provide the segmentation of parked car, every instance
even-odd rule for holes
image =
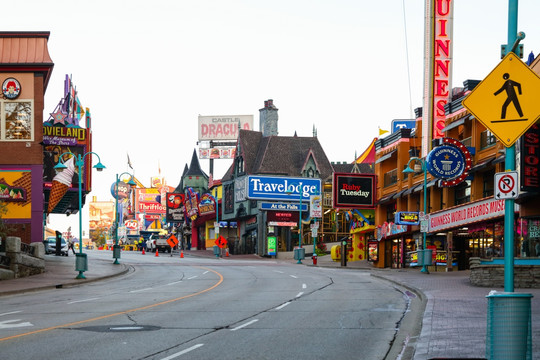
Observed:
[[[44,242],[45,250],[45,254],[56,254],[56,237],[52,236],[54,237],[47,237],[47,238]],[[62,256],[68,256],[68,245],[65,239],[61,237],[61,250],[60,252]]]

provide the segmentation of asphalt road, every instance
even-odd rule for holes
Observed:
[[[154,257],[124,252],[121,261],[131,266],[131,271],[123,276],[79,286],[4,297],[0,299],[0,359],[28,359],[247,359],[394,359],[402,355],[394,344],[403,343],[394,339],[404,334],[403,325],[414,326],[410,313],[415,301],[414,295],[396,285],[371,276],[368,272],[300,266],[282,262],[193,258],[179,260],[165,255]],[[111,258],[107,252],[91,252],[89,256]]]

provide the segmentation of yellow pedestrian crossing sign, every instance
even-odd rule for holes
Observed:
[[[481,83],[475,87],[471,93],[463,100],[463,106],[468,110],[507,147],[512,146],[540,117],[540,103],[538,99],[540,92],[540,77],[535,73],[513,53],[509,53],[503,59]]]

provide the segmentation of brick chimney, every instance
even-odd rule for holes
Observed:
[[[273,136],[278,136],[278,110],[273,103],[272,99],[264,101],[264,108],[260,109],[260,114],[259,131],[261,131],[264,137]]]

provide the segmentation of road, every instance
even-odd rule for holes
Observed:
[[[2,297],[0,301],[0,359],[7,359],[192,359],[394,359],[400,356],[399,327],[409,315],[415,295],[395,285],[370,276],[369,272],[311,267],[270,260],[233,260],[215,259],[142,256],[138,253],[123,252],[121,262],[130,265],[130,272],[123,276],[73,287]],[[110,252],[89,251],[89,262],[98,257],[110,258]]]

